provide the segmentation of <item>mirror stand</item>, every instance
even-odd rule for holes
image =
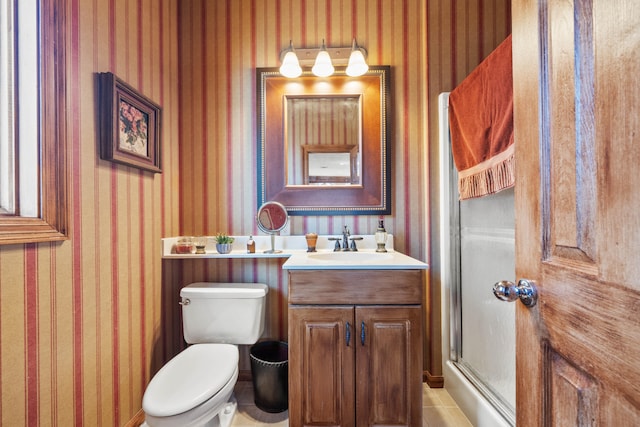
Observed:
[[[273,254],[280,253],[283,251],[281,250],[275,250],[275,237],[277,233],[279,236],[279,232],[270,232],[271,248],[270,250],[265,250],[264,253],[267,254]]]

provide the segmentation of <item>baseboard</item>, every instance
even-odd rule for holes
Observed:
[[[145,416],[144,412],[141,408],[134,416],[134,417],[127,422],[124,426],[125,427],[138,427],[142,425],[140,424],[143,424],[145,420]]]
[[[429,386],[431,388],[443,388],[444,386],[444,377],[441,375],[432,375],[427,371],[423,371],[423,382],[426,382]]]

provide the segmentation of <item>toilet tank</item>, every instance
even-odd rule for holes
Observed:
[[[264,329],[265,313],[265,305],[268,288],[265,284],[255,283],[225,283],[197,282],[182,288],[180,293],[182,306],[184,339],[188,343],[218,343],[241,344],[254,344],[260,337]]]

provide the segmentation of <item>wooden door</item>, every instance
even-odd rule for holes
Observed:
[[[517,302],[517,426],[640,426],[640,125],[640,13],[636,2],[617,0],[514,0],[512,4],[513,28],[514,111],[517,173],[516,192],[516,276],[536,281],[540,299],[532,309]]]
[[[420,306],[357,306],[356,310],[355,323],[358,332],[356,339],[356,426],[362,427],[391,425],[398,426],[422,426],[422,353],[421,336],[422,312]]]
[[[355,332],[353,328],[354,306],[295,306],[289,305],[289,418],[291,426],[327,426],[354,427],[355,388],[354,381],[355,343]]]

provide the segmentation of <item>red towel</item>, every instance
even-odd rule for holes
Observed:
[[[469,74],[449,95],[449,116],[452,151],[454,161],[459,172],[458,186],[461,200],[492,194],[513,186],[515,182],[513,119],[512,43],[510,35]]]

